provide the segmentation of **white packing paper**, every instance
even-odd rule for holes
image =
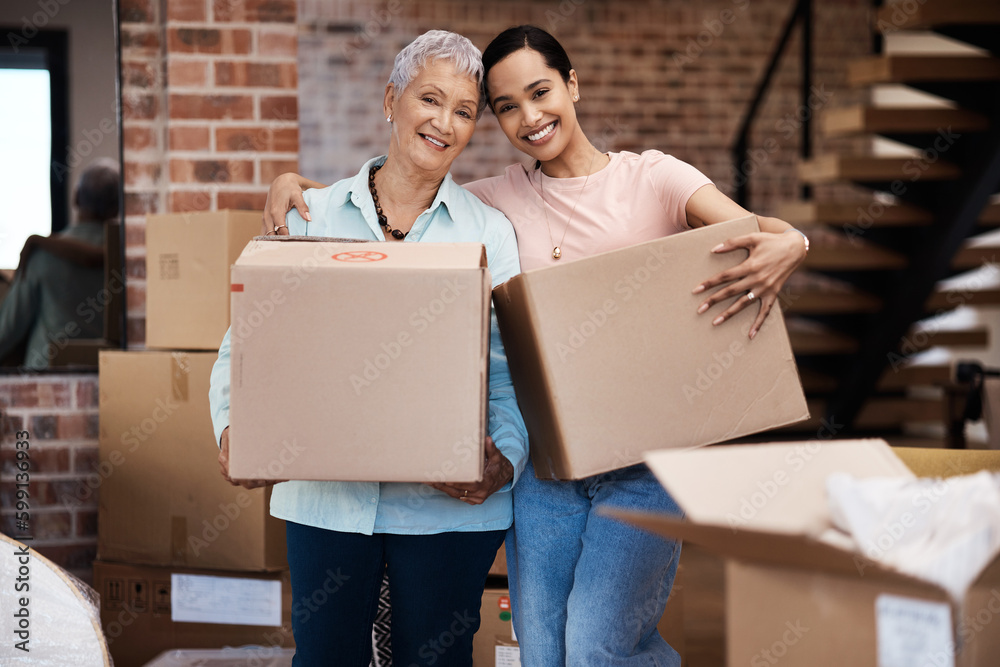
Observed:
[[[893,569],[939,585],[957,602],[961,602],[967,588],[1000,551],[1000,476],[984,471],[971,475],[941,479],[856,478],[844,473],[831,474],[826,480],[831,517],[835,527],[852,537],[856,549],[862,556]]]
[[[188,622],[268,626],[275,627],[281,625],[281,581],[197,575],[171,574],[171,619],[175,622]]]

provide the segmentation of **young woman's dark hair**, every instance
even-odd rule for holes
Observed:
[[[547,66],[558,71],[565,82],[569,81],[572,66],[566,52],[560,43],[550,34],[544,30],[530,25],[523,25],[507,29],[494,38],[483,53],[484,76],[483,83],[485,92],[487,78],[492,67],[511,54],[527,47],[539,53],[543,58]]]

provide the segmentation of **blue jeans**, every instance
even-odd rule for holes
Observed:
[[[663,614],[677,568],[681,545],[595,513],[601,506],[681,514],[680,509],[643,464],[575,481],[562,482],[536,479],[530,462],[514,489],[514,525],[508,532],[507,553],[514,628],[521,648],[521,667],[585,667],[680,666],[680,656],[661,637],[656,627]]]
[[[392,613],[391,636],[393,663],[396,667],[470,667],[472,663],[472,639],[480,624],[480,607],[486,578],[506,531],[450,532],[429,535],[361,534],[339,532],[286,522],[287,547],[292,589],[292,625],[296,646],[293,667],[369,667],[372,655],[372,632],[383,574],[387,569]]]

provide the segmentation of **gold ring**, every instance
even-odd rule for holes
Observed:
[[[748,299],[749,303],[750,302],[754,301],[755,297],[754,293],[752,291],[748,291],[747,295]]]
[[[275,227],[273,231],[276,235],[277,234],[279,229],[283,228],[287,228],[287,225],[282,224]]]
[[[467,498],[468,494],[468,489],[464,490],[462,498],[463,499]]]

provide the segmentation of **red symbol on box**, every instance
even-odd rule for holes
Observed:
[[[368,262],[376,262],[388,258],[386,254],[375,251],[346,251],[333,255],[332,258],[337,261],[359,263]]]
[[[505,610],[510,610],[510,601],[509,596],[502,596],[498,598],[498,605],[500,609]]]
[[[232,284],[231,287],[231,292],[243,292],[244,290],[244,284]]]

